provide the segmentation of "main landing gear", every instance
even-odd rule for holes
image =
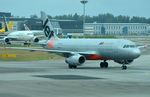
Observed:
[[[72,65],[68,64],[68,68],[71,69],[76,69],[78,67],[76,65]]]
[[[121,68],[123,69],[121,70],[126,70],[127,68],[127,67],[124,63]]]
[[[100,64],[100,68],[108,68],[108,61],[107,63],[105,59],[103,63],[102,61]],[[76,69],[77,67],[77,65],[74,65],[68,64],[68,68],[71,69]],[[123,64],[121,67],[122,70],[126,70],[127,68],[126,64]]]
[[[32,44],[30,43],[25,42],[24,45],[25,47],[27,45],[28,47]]]
[[[104,62],[101,62],[100,65],[101,68],[108,68],[108,64],[105,59]]]

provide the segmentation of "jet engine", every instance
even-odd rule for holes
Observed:
[[[114,62],[121,64],[129,64],[133,62],[135,60],[114,60]]]
[[[8,44],[10,44],[10,42],[9,38],[5,37],[1,40],[4,42]]]
[[[83,56],[79,54],[71,56],[67,58],[66,58],[65,62],[70,65],[73,65],[78,66],[76,65],[81,65],[85,62],[86,58]]]
[[[4,39],[4,42],[9,43],[9,40],[6,36]]]
[[[33,42],[39,42],[39,39],[36,37],[34,37],[33,40]]]

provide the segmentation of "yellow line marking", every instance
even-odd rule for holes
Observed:
[[[0,54],[0,58],[16,58],[16,54]]]

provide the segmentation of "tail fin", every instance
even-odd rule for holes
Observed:
[[[43,22],[43,28],[45,35],[48,39],[55,38],[57,38],[58,40],[58,38],[54,32],[54,29],[49,19],[48,18],[48,17],[45,12],[41,11],[41,18]]]
[[[7,23],[6,18],[7,17],[3,16],[4,21],[5,31],[6,33],[8,31],[8,27]]]
[[[26,31],[30,31],[29,27],[25,24],[24,23],[24,27]]]

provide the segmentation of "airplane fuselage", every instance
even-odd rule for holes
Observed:
[[[120,39],[62,39],[56,40],[57,39],[52,39],[48,41],[46,48],[54,50],[60,50],[76,52],[92,52],[96,53],[90,56],[86,56],[85,54],[87,60],[126,60],[132,60],[140,56],[140,51],[132,41]]]
[[[16,32],[11,32],[11,33],[7,35],[7,38],[11,39],[9,40],[20,41],[32,41],[33,38],[37,36],[34,34],[39,34],[37,35],[44,34],[40,31],[14,31]]]

